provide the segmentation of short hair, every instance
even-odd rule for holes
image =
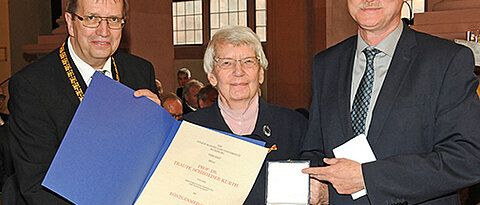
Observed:
[[[188,93],[189,95],[190,89],[191,87],[196,86],[200,87],[200,88],[204,87],[204,84],[201,82],[195,79],[190,80],[188,83],[186,83],[183,90],[183,94],[184,96]]]
[[[244,26],[228,26],[219,30],[215,33],[213,37],[210,41],[205,52],[204,57],[203,65],[205,73],[212,73],[214,66],[214,58],[217,57],[215,52],[218,46],[225,43],[232,44],[236,46],[245,45],[249,46],[254,49],[256,54],[259,59],[259,64],[262,69],[266,70],[268,66],[268,60],[267,60],[258,36],[249,28]]]
[[[77,11],[78,7],[78,0],[67,0],[66,5],[66,12],[73,13],[75,13]],[[123,11],[122,13],[123,17],[126,17],[129,9],[129,5],[127,0],[122,0],[123,2]],[[120,0],[112,0],[116,2]]]
[[[162,106],[163,108],[164,104],[165,101],[170,99],[180,101],[178,102],[182,103],[182,100],[174,93],[170,92],[166,94],[162,97],[161,103],[162,101]]]
[[[181,74],[186,74],[189,79],[191,76],[191,72],[188,68],[184,67],[184,68],[179,69],[177,73],[177,77]]]
[[[212,86],[211,84],[207,84],[205,87],[201,88],[197,95],[197,99],[200,100],[206,101],[206,98],[208,94],[210,91],[214,91],[218,93],[217,89]]]

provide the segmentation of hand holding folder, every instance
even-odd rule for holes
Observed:
[[[180,200],[193,200],[203,204],[222,204],[233,201],[242,204],[253,184],[267,153],[266,148],[238,138],[189,123],[176,121],[162,108],[145,97],[137,98],[133,96],[133,90],[100,74],[96,73],[77,111],[42,184],[67,199],[77,204],[133,204],[139,199],[138,204],[170,204]],[[248,168],[236,172],[238,166]],[[163,201],[151,201],[159,199]]]

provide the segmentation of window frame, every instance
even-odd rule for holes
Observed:
[[[208,43],[210,39],[210,0],[202,0],[202,28],[203,32],[202,33],[203,43],[201,44],[174,45],[174,60],[185,59],[202,59]],[[256,24],[255,13],[256,11],[255,0],[247,0],[247,26],[256,32]],[[189,1],[187,0],[172,0],[174,2]],[[263,48],[269,40],[266,42],[262,42]],[[267,4],[268,7],[268,1]],[[268,17],[267,20],[268,23]]]
[[[181,15],[178,15],[177,13],[177,17],[186,16],[190,16],[194,18],[199,15],[195,13],[195,6],[194,8],[194,13],[190,15],[185,13]],[[180,30],[186,32],[189,30],[194,31],[194,35],[195,35],[195,31],[199,31],[201,29],[197,29],[196,30],[195,25],[193,29],[187,29],[185,25],[185,30]],[[194,0],[174,0],[172,3],[172,4],[176,2],[181,2],[196,1]],[[179,45],[202,45],[200,44],[194,43],[192,44],[185,43]],[[203,21],[203,14],[204,10],[203,9],[203,4],[202,7],[202,15],[201,13],[202,21],[202,26],[204,26]],[[204,42],[203,35],[203,27],[201,28],[202,34],[202,43]],[[172,18],[176,17],[174,16],[173,15],[173,9],[172,11]],[[198,0],[202,3],[204,1],[202,0]],[[175,23],[174,21],[172,27],[176,24]],[[175,35],[175,30],[174,33],[173,35]],[[185,22],[184,24],[186,24],[186,20]],[[175,21],[175,19],[172,20]],[[186,38],[185,41],[187,41]],[[173,29],[175,29],[174,27]],[[175,44],[174,46],[176,46]],[[186,7],[185,8],[186,10]],[[186,36],[186,33],[185,34]],[[174,38],[175,40],[175,37]]]

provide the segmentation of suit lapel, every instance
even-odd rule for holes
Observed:
[[[353,136],[353,132],[351,127],[352,121],[351,123],[350,110],[350,100],[351,86],[353,66],[354,61],[355,57],[355,53],[357,42],[357,38],[356,36],[352,38],[354,38],[347,47],[352,49],[350,52],[343,55],[339,58],[338,72],[339,72],[338,88],[338,92],[339,100],[338,100],[342,126],[345,139],[343,140],[348,140]]]
[[[368,137],[371,145],[374,145],[380,136],[383,127],[386,120],[387,120],[393,105],[396,101],[398,94],[402,87],[415,59],[417,54],[414,48],[416,44],[415,33],[406,25],[404,25],[404,29],[401,37],[400,38],[385,79],[380,92],[374,109],[371,123],[369,128]]]
[[[272,130],[272,125],[268,122],[274,122],[274,119],[269,118],[273,116],[264,113],[270,113],[268,109],[268,106],[264,100],[260,97],[259,98],[259,111],[257,121],[255,125],[254,131],[252,133],[251,138],[259,140],[266,142],[265,147],[269,148],[275,144],[277,133],[280,130]]]

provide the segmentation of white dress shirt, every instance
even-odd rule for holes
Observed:
[[[352,76],[351,93],[350,108],[352,109],[355,96],[357,90],[366,68],[366,59],[365,55],[362,51],[366,48],[376,48],[382,52],[376,55],[374,59],[374,79],[372,92],[366,120],[365,125],[365,133],[368,138],[368,132],[370,123],[372,118],[372,114],[379,94],[388,70],[396,48],[398,42],[402,33],[403,28],[403,24],[401,21],[398,27],[377,45],[375,46],[369,46],[362,38],[359,31],[357,37],[357,48],[356,50]]]
[[[88,87],[96,70],[91,66],[81,59],[75,52],[72,46],[71,39],[72,38],[68,37],[68,49],[71,57],[75,65],[79,71],[87,86]],[[113,79],[111,68],[111,58],[108,58],[103,68],[97,71],[103,72],[108,77]]]

